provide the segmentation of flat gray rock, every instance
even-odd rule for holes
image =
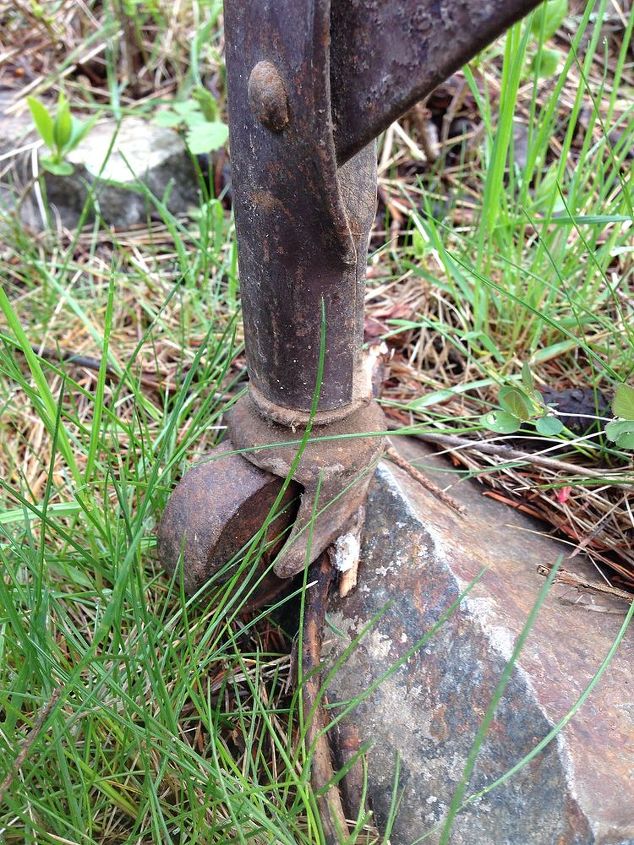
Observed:
[[[68,159],[76,169],[71,176],[55,176],[45,173],[48,203],[56,209],[65,225],[71,228],[77,225],[91,187],[94,191],[95,202],[104,221],[117,228],[123,228],[159,215],[156,209],[139,188],[139,183],[143,184],[176,215],[199,203],[195,169],[182,139],[175,131],[132,117],[122,120],[118,132],[115,121],[107,121],[92,128],[77,148],[69,154]]]
[[[390,841],[394,845],[438,841],[438,830],[430,834],[445,815],[477,731],[503,669],[545,579],[535,572],[539,564],[554,564],[560,554],[568,557],[571,548],[543,535],[543,526],[488,498],[471,482],[456,483],[450,492],[467,506],[466,516],[458,515],[392,464],[383,463],[370,490],[358,588],[345,599],[336,601],[329,616],[332,627],[324,653],[329,666],[377,612],[386,611],[336,674],[328,693],[331,704],[360,695],[411,649],[485,566],[487,572],[443,627],[346,718],[362,739],[373,743],[368,756],[369,794],[379,828],[385,823],[392,798],[396,755],[400,756],[399,810]],[[634,657],[633,633],[629,630],[610,666],[584,706],[555,741],[511,779],[466,808],[456,818],[451,841],[455,845],[623,845],[634,842],[634,697],[631,669]],[[466,796],[485,788],[523,758],[572,707],[604,659],[627,613],[627,603],[611,597],[583,595],[556,583],[543,606],[510,680],[480,753]],[[565,560],[566,568],[594,579],[597,575],[585,560]],[[435,463],[425,452],[410,446],[410,455]],[[458,478],[448,471],[439,481],[443,486]]]
[[[39,166],[45,185],[44,200],[54,222],[57,217],[68,229],[76,228],[88,198],[92,194],[85,222],[93,221],[96,209],[106,224],[120,229],[160,216],[155,204],[143,194],[142,184],[174,214],[181,214],[199,205],[198,181],[194,165],[182,139],[176,131],[133,117],[122,119],[118,129],[115,121],[106,120],[95,125],[66,159],[75,166],[73,174],[66,176],[52,175]],[[38,168],[34,167],[31,149],[38,141],[28,112],[15,116],[4,113],[7,103],[0,98],[0,127],[2,138],[0,145],[0,210],[9,213],[17,207],[23,223],[34,229],[43,229],[44,219],[31,186]],[[40,145],[38,151],[39,159],[49,155],[47,148]]]

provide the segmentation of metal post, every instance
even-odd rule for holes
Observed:
[[[312,438],[294,474],[302,499],[288,540],[277,556],[275,571],[280,578],[293,575],[322,552],[351,523],[365,498],[371,470],[383,451],[384,417],[371,395],[371,372],[362,352],[364,284],[369,234],[375,213],[376,165],[374,138],[395,119],[514,22],[538,4],[535,0],[225,0],[225,32],[232,173],[241,289],[250,390],[229,417],[229,441],[235,448],[256,450],[208,463],[186,475],[170,500],[159,531],[159,551],[166,567],[173,571],[183,553],[186,587],[196,590],[219,566],[219,548],[225,558],[245,541],[244,531],[235,533],[235,512],[251,512],[250,529],[265,517],[269,499],[256,490],[272,490],[289,471],[317,388],[319,394]],[[322,383],[317,384],[323,305],[325,309],[325,364]],[[332,504],[313,521],[309,553],[306,526],[311,521],[318,488],[321,502]]]

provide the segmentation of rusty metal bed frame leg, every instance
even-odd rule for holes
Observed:
[[[235,557],[264,521],[288,473],[295,471],[289,495],[300,502],[295,510],[285,498],[286,512],[275,523],[276,531],[286,530],[285,542],[268,550],[276,553],[274,574],[261,580],[261,599],[316,558],[344,531],[365,499],[372,471],[384,448],[385,419],[371,392],[371,366],[363,351],[363,305],[367,249],[376,203],[376,161],[374,139],[383,129],[536,4],[538,0],[396,0],[225,0],[225,32],[232,175],[249,390],[228,417],[228,437],[203,466],[190,470],[173,493],[158,530],[159,555],[167,571],[174,572],[182,563],[186,590],[193,593],[214,575],[221,578],[227,561]],[[321,383],[317,386],[322,336],[322,312],[325,316],[325,354]],[[298,464],[294,465],[298,443],[310,424],[311,436]],[[319,398],[311,415],[316,388]]]
[[[171,574],[182,565],[186,592],[194,593],[211,578],[227,578],[234,571],[226,567],[266,523],[253,603],[266,602],[282,589],[287,580],[318,558],[305,626],[304,708],[313,717],[307,738],[314,747],[313,779],[327,842],[334,844],[348,832],[340,791],[326,788],[333,771],[319,700],[319,667],[323,621],[332,574],[326,550],[351,525],[364,502],[373,470],[384,450],[386,423],[372,392],[370,365],[363,351],[363,316],[365,265],[376,200],[376,136],[488,43],[539,3],[534,0],[225,0],[225,32],[232,175],[249,390],[228,415],[228,437],[205,462],[189,471],[172,494],[158,529],[159,556]],[[353,805],[361,800],[358,768],[346,777],[343,791]],[[296,460],[300,440],[309,433],[300,459]],[[267,524],[267,516],[276,504],[279,514]]]

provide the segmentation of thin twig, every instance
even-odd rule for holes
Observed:
[[[320,692],[321,686],[320,666],[324,624],[329,591],[334,573],[328,554],[324,552],[314,565],[311,574],[316,582],[307,594],[307,605],[304,626],[304,645],[302,657],[303,674],[302,697],[304,717],[307,721],[306,740],[308,748],[312,749],[311,782],[317,801],[325,839],[327,845],[338,845],[344,836],[350,836],[338,786],[332,784],[334,773],[328,736],[325,732],[326,719],[323,707],[323,696]]]
[[[38,714],[31,729],[27,735],[21,750],[0,786],[0,806],[3,802],[6,794],[14,779],[28,755],[31,749],[41,732],[45,722],[61,695],[61,688],[57,687],[53,692],[49,700]]]
[[[590,581],[576,574],[564,569],[560,569],[557,573],[554,582],[574,587],[581,590],[608,595],[619,598],[629,603],[634,602],[634,595],[628,592],[615,587],[597,582]],[[549,574],[552,566],[548,564],[540,564],[537,568],[538,574],[547,577]]]
[[[409,461],[402,457],[392,446],[386,448],[385,455],[388,459],[405,471],[415,480],[419,483],[434,496],[460,514],[466,514],[466,508],[429,479],[412,465]]]
[[[418,103],[412,108],[411,112],[413,119],[423,151],[429,163],[435,163],[439,156],[439,143],[435,126],[431,121],[431,114],[426,104],[427,100]]]
[[[78,354],[70,350],[61,350],[38,346],[32,343],[31,348],[40,357],[49,361],[69,364],[73,366],[98,372],[101,367],[101,358]],[[138,378],[143,386],[159,390],[175,391],[179,388],[175,383],[162,379],[151,373],[142,370]],[[108,378],[120,380],[123,375],[109,364],[105,367]]]
[[[407,435],[424,441],[466,451],[477,451],[483,454],[504,458],[513,461],[520,461],[556,471],[599,478],[607,481],[612,480],[610,474],[584,466],[577,465],[541,455],[528,453],[503,445],[490,443],[486,441],[477,441],[455,435],[450,435],[421,432]],[[397,431],[401,427],[395,426],[392,430]]]

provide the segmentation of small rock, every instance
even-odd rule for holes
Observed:
[[[122,121],[117,132],[117,124],[113,121],[106,121],[93,127],[77,148],[68,155],[68,161],[75,166],[74,174],[67,176],[57,176],[44,172],[48,202],[68,228],[72,228],[77,225],[88,196],[89,188],[94,187],[94,201],[104,222],[116,228],[123,228],[158,216],[157,207],[143,195],[138,183],[144,183],[155,197],[166,202],[168,209],[175,214],[182,213],[198,202],[198,189],[195,170],[182,138],[174,131],[130,116]],[[46,156],[47,152],[44,148],[40,151],[40,157]]]
[[[556,389],[546,387],[541,389],[542,396],[547,404],[553,406],[557,412],[562,423],[572,432],[579,435],[585,435],[598,430],[602,427],[600,417],[610,416],[610,406],[608,400],[602,392],[587,388]]]

